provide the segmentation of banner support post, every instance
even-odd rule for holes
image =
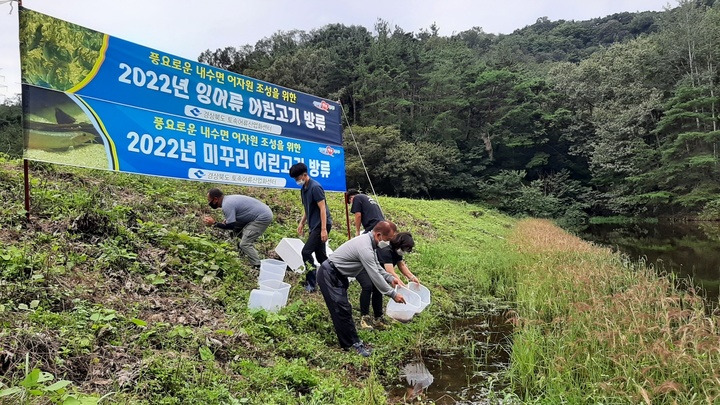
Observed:
[[[29,170],[29,163],[28,159],[23,159],[24,186],[24,197],[25,199],[24,204],[26,213],[25,214],[28,221],[30,220],[30,193]],[[18,6],[22,8],[22,0],[17,0]]]
[[[344,194],[344,202],[346,214],[347,233],[348,239],[348,240],[352,238],[351,236],[350,223],[348,207],[348,194],[346,191]]]
[[[29,163],[28,159],[23,159],[24,184],[25,204],[26,218],[29,222],[30,218],[30,193],[29,170]]]

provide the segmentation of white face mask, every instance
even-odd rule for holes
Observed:
[[[299,186],[303,186],[305,184],[305,180],[297,180],[296,183]]]
[[[406,253],[401,249],[396,249],[396,253],[400,256],[402,256]]]
[[[390,242],[388,241],[379,241],[378,243],[378,247],[382,249],[390,245]]]

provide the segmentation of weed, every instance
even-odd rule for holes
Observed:
[[[54,404],[73,405],[96,405],[101,399],[95,396],[71,392],[69,390],[69,386],[73,383],[68,380],[60,380],[53,382],[56,378],[50,373],[42,371],[38,368],[29,369],[29,357],[26,355],[25,366],[25,376],[17,385],[9,387],[0,391],[0,399],[4,398],[11,399],[17,403],[22,404],[27,404],[35,402],[34,398],[44,400]]]

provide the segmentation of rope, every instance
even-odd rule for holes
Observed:
[[[369,173],[365,164],[359,148],[358,142],[357,141],[352,130],[350,123],[343,105],[338,98],[338,104],[340,104],[341,109],[346,122],[347,126],[356,148],[359,157],[363,168],[367,178],[374,197],[381,212],[384,217],[384,213],[380,204],[377,197],[374,187],[370,178]]]
[[[0,5],[10,3],[10,10],[9,14],[11,15],[13,13],[14,9],[12,2],[17,1],[19,0],[0,0]],[[21,5],[21,2],[18,2],[19,5]]]

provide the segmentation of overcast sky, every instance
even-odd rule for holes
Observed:
[[[223,0],[205,1],[175,0],[23,0],[25,7],[155,49],[193,60],[204,50],[251,44],[280,30],[300,29],[307,31],[332,23],[366,26],[371,32],[377,19],[381,18],[408,31],[416,32],[436,22],[442,36],[446,36],[478,26],[488,33],[509,33],[533,23],[540,17],[547,17],[552,20],[585,20],[625,11],[661,11],[667,6],[675,6],[678,2],[665,0],[458,0],[371,0],[349,1],[266,0],[256,1]],[[4,76],[6,89],[0,87],[0,102],[3,93],[11,95],[20,92],[17,2],[12,2],[12,14],[10,4],[0,4],[0,76]]]

